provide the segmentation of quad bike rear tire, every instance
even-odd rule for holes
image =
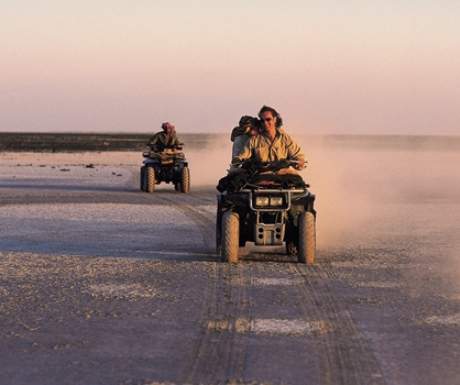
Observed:
[[[183,193],[188,193],[190,190],[190,172],[188,167],[184,167],[181,172],[180,191]]]
[[[155,188],[156,181],[155,176],[155,169],[152,167],[146,167],[145,174],[145,186],[146,192],[150,193],[154,192]]]
[[[141,191],[145,191],[145,166],[142,166],[140,170],[140,189]]]
[[[314,264],[316,256],[316,220],[315,215],[311,212],[305,212],[300,214],[299,219],[299,224],[298,228],[299,234],[298,259],[299,263],[304,263],[308,265]]]
[[[238,254],[239,250],[239,217],[238,213],[228,211],[223,214],[222,218],[221,245],[221,254],[223,261],[235,264],[239,263],[239,258]]]

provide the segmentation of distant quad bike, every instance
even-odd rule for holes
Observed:
[[[165,148],[163,152],[154,152],[148,146],[143,153],[144,158],[143,165],[140,170],[140,190],[150,193],[154,192],[156,185],[162,182],[173,183],[176,191],[187,193],[190,191],[190,173],[188,163],[185,158],[181,146],[174,146]]]
[[[221,179],[218,188],[221,192],[217,198],[216,240],[217,252],[221,256],[223,261],[231,263],[239,263],[239,248],[245,246],[246,242],[254,242],[256,246],[280,246],[285,244],[287,254],[296,256],[299,263],[313,264],[315,260],[316,248],[316,212],[314,208],[315,195],[310,192],[300,176],[296,175],[276,175],[275,171],[297,164],[291,161],[283,161],[260,165],[255,169],[248,171],[244,177],[236,177],[240,183],[222,191],[221,183],[225,178]]]

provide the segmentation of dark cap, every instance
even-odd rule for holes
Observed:
[[[258,123],[257,125],[258,121],[257,118],[250,116],[245,115],[240,118],[239,125],[241,127],[246,127],[248,126],[253,127],[257,127]]]

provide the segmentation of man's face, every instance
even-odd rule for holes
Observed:
[[[260,118],[262,122],[262,125],[265,131],[271,131],[275,130],[276,126],[276,119],[269,110],[261,114]]]
[[[164,132],[168,135],[172,135],[170,134],[172,133],[174,128],[172,127],[174,126],[172,126],[168,124],[169,125],[165,125],[163,128]]]

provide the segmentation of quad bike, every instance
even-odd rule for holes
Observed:
[[[182,150],[182,146],[171,146],[166,148],[161,152],[154,152],[148,146],[143,153],[144,158],[143,165],[140,170],[140,190],[151,193],[155,190],[155,186],[162,182],[173,183],[176,191],[187,193],[190,191],[190,172],[188,167],[188,163]]]
[[[240,179],[240,184],[222,191],[220,182],[218,188],[221,192],[217,197],[216,244],[218,253],[224,261],[231,263],[239,263],[239,248],[245,246],[246,242],[253,242],[257,246],[278,246],[285,245],[287,254],[297,257],[299,263],[313,264],[315,260],[316,248],[316,212],[314,208],[315,195],[308,190],[309,185],[305,184],[299,175],[277,175],[278,171],[297,164],[292,161],[282,161],[269,163],[250,168],[243,164],[242,169],[248,168],[245,172],[245,177]]]

